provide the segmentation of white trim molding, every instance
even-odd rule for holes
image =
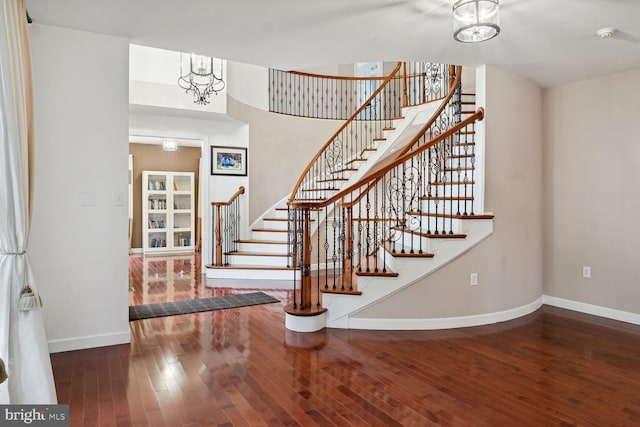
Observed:
[[[634,313],[595,305],[561,298],[547,295],[543,295],[543,304],[575,311],[606,318],[625,322],[637,325],[640,325],[640,313]]]
[[[130,343],[131,339],[131,335],[129,329],[125,332],[104,334],[69,338],[57,340],[49,340],[48,343],[49,352],[54,353],[84,349]]]
[[[438,318],[408,319],[379,319],[348,317],[348,329],[391,330],[430,330],[447,329],[478,326],[502,322],[518,318],[531,313],[540,308],[543,304],[543,296],[528,304],[515,308],[497,312],[482,314],[456,317]]]

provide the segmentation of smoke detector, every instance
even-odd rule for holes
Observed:
[[[596,33],[600,38],[604,39],[611,38],[613,35],[617,30],[614,28],[607,27],[609,28],[603,28],[596,31]]]

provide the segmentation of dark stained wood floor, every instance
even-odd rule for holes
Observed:
[[[286,332],[282,310],[289,292],[270,290],[282,303],[131,322],[132,344],[53,354],[52,360],[59,402],[70,404],[71,426],[334,426],[640,426],[640,327],[546,306],[532,314],[516,320],[488,326],[442,331],[388,331],[326,330],[310,334]],[[150,276],[155,284],[136,282],[135,263],[143,260],[132,256],[133,303],[157,302],[165,298],[201,297],[235,292],[222,288],[200,292],[200,278],[185,277],[185,269],[168,267]],[[194,257],[191,266],[200,262]]]

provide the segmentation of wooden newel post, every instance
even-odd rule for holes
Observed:
[[[310,243],[311,239],[310,220],[310,208],[303,208],[303,226],[302,265],[301,296],[300,300],[301,304],[301,309],[307,309],[311,307],[311,291],[312,287],[310,270],[311,258],[311,247]]]
[[[216,261],[215,265],[220,266],[222,265],[222,246],[221,223],[221,206],[216,204],[216,226],[215,224],[216,230]]]
[[[449,65],[449,80],[448,84],[451,89],[456,77],[455,74],[455,69],[456,69],[455,65]]]
[[[407,108],[408,104],[407,83],[407,73],[406,62],[403,62],[403,85],[402,106]]]

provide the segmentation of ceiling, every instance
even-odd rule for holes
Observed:
[[[477,44],[462,44],[453,40],[451,10],[454,0],[227,0],[26,0],[27,8],[35,23],[59,26],[123,37],[136,44],[179,51],[194,52],[231,60],[280,69],[300,69],[368,61],[431,61],[466,65],[491,64],[516,72],[546,87],[640,67],[640,0],[500,0],[501,34],[493,40]],[[600,39],[595,31],[604,27],[616,27],[618,31],[611,39]]]

